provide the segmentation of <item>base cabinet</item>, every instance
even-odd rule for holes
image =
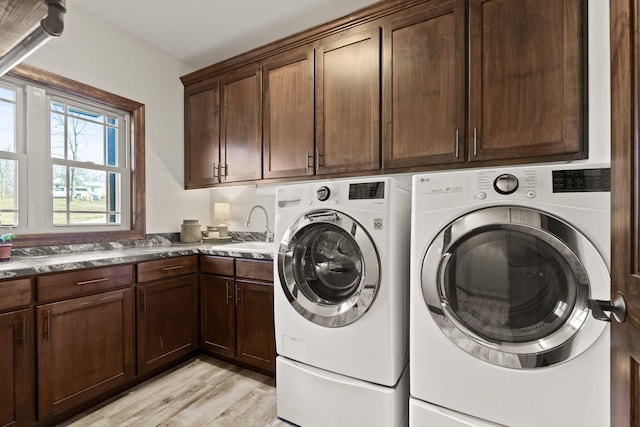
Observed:
[[[204,350],[258,369],[271,374],[275,373],[275,338],[273,312],[273,261],[265,261],[208,256],[202,256],[201,261],[201,275],[200,281],[201,291],[201,343]]]
[[[236,302],[237,306],[236,313],[236,360],[275,373],[275,343],[273,313],[273,284],[243,280],[236,280]]]
[[[138,375],[164,366],[197,349],[198,345],[198,295],[197,256],[188,256],[138,264],[138,281],[154,280],[163,277],[174,277],[136,286],[137,313]]]
[[[32,425],[35,421],[35,353],[34,330],[34,313],[31,307],[32,301],[32,279],[23,279],[7,280],[0,282],[0,427]]]
[[[34,362],[33,313],[32,308],[23,310],[0,314],[0,427],[31,425],[35,421],[34,399],[35,373]]]
[[[235,303],[233,295],[235,291],[234,277],[229,277],[202,275],[200,279],[202,313],[201,318],[202,335],[201,340],[202,348],[210,352],[229,358],[235,358]]]
[[[199,257],[192,255],[143,262],[54,273],[31,278],[0,281],[0,427],[14,426],[51,425],[168,367],[200,349],[250,368],[273,375],[275,371],[275,348],[273,314],[273,262],[269,261],[206,256]]]
[[[134,352],[133,295],[131,289],[123,289],[42,305],[36,308],[37,335],[38,409],[39,419],[67,410],[127,382],[134,377]]]
[[[190,276],[181,278],[168,280],[138,287],[137,291],[138,309],[137,315],[138,345],[138,373],[144,373],[169,363],[174,360],[198,348],[197,319],[197,276]]]

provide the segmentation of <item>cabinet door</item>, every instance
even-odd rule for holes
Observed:
[[[439,0],[426,3],[418,13],[400,18],[393,18],[383,26],[383,74],[384,168],[406,167],[459,162],[465,161],[465,0]]]
[[[313,175],[314,171],[314,55],[313,49],[305,49],[269,61],[263,68],[264,105],[263,126],[264,160],[263,165],[265,178],[274,178]]]
[[[275,372],[275,339],[273,309],[273,284],[262,283],[240,280],[236,280],[237,293],[236,298],[236,359],[241,362],[246,363],[269,372]]]
[[[582,157],[582,38],[582,0],[469,0],[470,60],[469,136],[471,143],[470,161],[508,158],[521,158],[568,153],[574,153],[573,159]]]
[[[36,308],[37,336],[38,407],[39,419],[73,407],[116,387],[133,378],[135,369],[134,358],[133,302],[131,289],[123,289],[40,306]]]
[[[222,146],[221,151],[222,182],[234,182],[246,180],[262,179],[262,126],[261,103],[261,69],[254,66],[250,68],[233,71],[221,76],[221,86],[223,107],[221,127]]]
[[[35,375],[33,326],[33,313],[30,309],[0,315],[0,426],[14,426],[27,425],[33,423],[35,416],[34,395]]]
[[[207,275],[200,275],[201,297],[201,344],[203,349],[229,358],[235,358],[235,290],[233,278]]]
[[[165,280],[151,284],[137,287],[138,373],[147,372],[164,365],[198,348],[198,295],[197,276],[192,275],[174,279]]]
[[[219,169],[220,163],[220,106],[219,81],[214,81],[203,87],[195,89],[188,89],[185,94],[185,188],[193,188],[207,186],[220,182],[222,170]]]
[[[317,153],[316,166],[318,174],[372,170],[380,168],[380,112],[380,29],[376,28],[369,31],[341,38],[317,48],[316,63],[316,135]]]

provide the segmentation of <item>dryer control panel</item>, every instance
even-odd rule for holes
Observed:
[[[506,196],[510,199],[532,199],[536,197],[536,187],[538,183],[538,178],[536,170],[528,170],[512,170],[508,172],[494,170],[480,171],[470,175],[471,198],[477,200],[486,200],[501,199]]]

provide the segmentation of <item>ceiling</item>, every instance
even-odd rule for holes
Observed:
[[[80,7],[135,35],[198,69],[287,36],[346,15],[376,2],[373,0],[188,0],[180,2],[165,0],[69,0],[66,8]]]

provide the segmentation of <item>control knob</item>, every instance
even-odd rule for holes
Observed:
[[[316,194],[319,201],[324,201],[328,200],[331,194],[330,189],[326,186],[322,186],[317,190]]]
[[[518,179],[514,175],[508,174],[502,174],[495,179],[494,184],[494,189],[500,194],[506,195],[514,193],[517,189],[519,185]]]

